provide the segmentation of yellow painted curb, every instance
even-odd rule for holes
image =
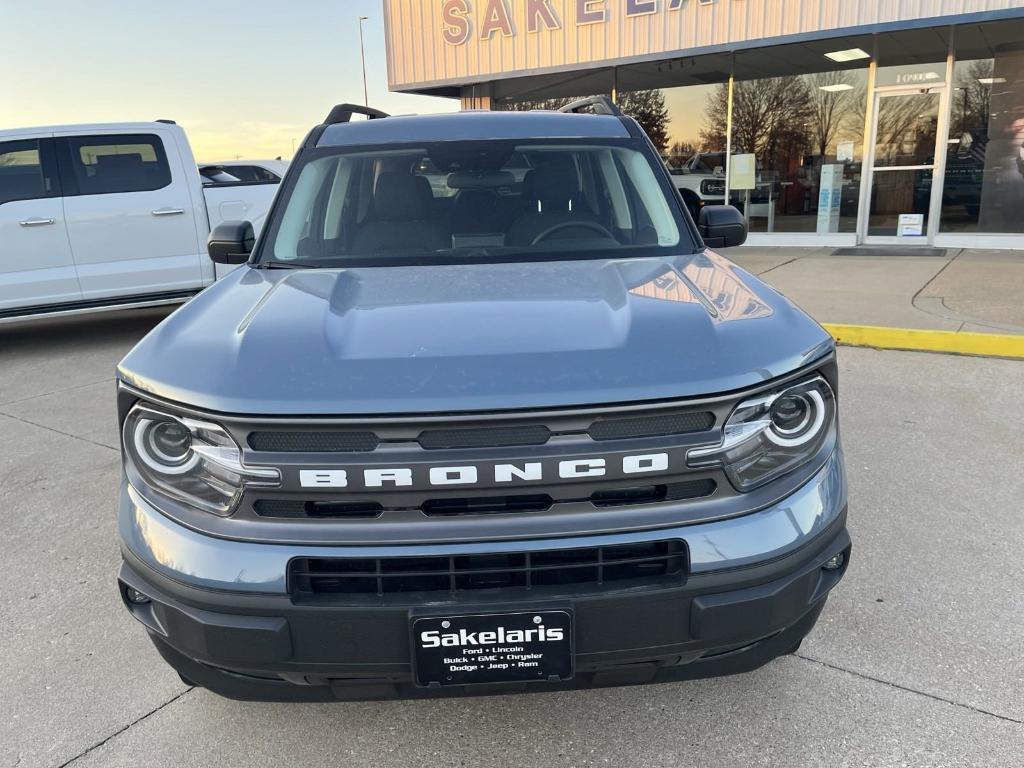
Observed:
[[[825,323],[824,327],[836,340],[839,344],[887,349],[940,352],[960,354],[1024,359],[1024,335],[995,334],[883,327]]]

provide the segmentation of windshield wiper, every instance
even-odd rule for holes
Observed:
[[[299,261],[285,260],[268,260],[258,262],[257,268],[268,269],[286,269],[323,268],[323,264]]]

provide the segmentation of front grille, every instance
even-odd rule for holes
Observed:
[[[450,595],[468,591],[492,590],[548,591],[613,583],[617,585],[679,583],[685,579],[688,568],[688,553],[684,541],[674,539],[660,541],[556,550],[440,556],[376,558],[294,558],[289,565],[289,586],[294,599],[354,595],[385,595],[407,593],[446,593]]]
[[[410,523],[414,541],[445,541],[450,534],[465,539],[461,526],[478,523],[487,516],[522,517],[525,537],[550,525],[552,517],[570,514],[614,517],[616,529],[640,529],[666,523],[666,513],[681,524],[701,515],[702,498],[735,496],[718,468],[691,468],[684,457],[691,447],[716,443],[722,436],[717,428],[735,405],[727,398],[710,401],[645,403],[560,409],[469,414],[345,415],[297,420],[236,419],[231,426],[239,444],[246,446],[245,461],[254,466],[278,466],[283,474],[280,487],[248,487],[237,517],[272,525],[295,526],[293,535],[302,536],[301,525],[317,540],[352,535],[358,540],[375,536],[367,521],[380,520],[380,535],[386,540]],[[563,468],[571,460],[604,461],[591,471]],[[392,468],[404,476],[371,479],[373,469]],[[308,471],[337,473],[314,488]],[[665,467],[653,470],[654,454],[668,456]],[[434,480],[438,469],[445,469],[444,482]],[[455,467],[467,474],[465,478],[452,474]],[[640,462],[627,469],[626,458]],[[477,474],[469,480],[470,466]]]

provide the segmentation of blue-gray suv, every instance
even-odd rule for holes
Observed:
[[[214,262],[242,265],[162,322],[124,358],[117,372],[124,469],[118,511],[123,560],[118,582],[125,605],[185,681],[240,700],[334,700],[551,689],[694,678],[751,670],[800,646],[850,562],[846,482],[839,436],[835,347],[828,334],[786,299],[712,250],[744,242],[743,216],[728,206],[705,206],[694,223],[646,134],[607,99],[592,97],[555,112],[471,112],[394,118],[369,108],[340,105],[310,133],[288,171],[258,242],[245,221],[218,226],[208,244]]]

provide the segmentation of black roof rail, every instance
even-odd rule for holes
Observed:
[[[624,116],[622,112],[609,96],[602,95],[588,97],[574,101],[559,108],[558,112],[569,113],[579,113],[588,108],[592,108],[593,113],[598,114],[610,115],[619,117]]]
[[[323,123],[316,126],[309,132],[300,146],[304,149],[315,147],[324,131],[330,125],[349,123],[353,114],[363,114],[369,119],[380,119],[390,117],[388,113],[366,106],[344,103],[336,105],[332,108]]]
[[[165,124],[176,125],[176,121],[169,119],[158,119],[154,122]]]
[[[360,114],[364,115],[369,119],[379,119],[389,117],[389,114],[367,106],[362,106],[345,103],[336,105],[332,108],[324,121],[323,125],[329,125],[349,122],[353,114]]]

